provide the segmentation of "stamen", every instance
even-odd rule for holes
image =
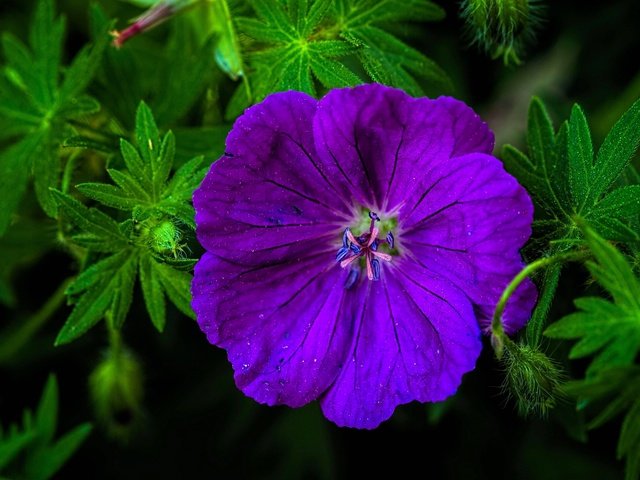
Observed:
[[[336,261],[339,262],[343,260],[349,253],[349,248],[343,247],[339,249],[337,254],[336,257]]]
[[[360,257],[359,255],[357,256],[354,255],[354,256],[348,258],[341,261],[340,264],[341,268],[345,268],[346,267],[352,263]]]
[[[367,256],[366,265],[367,271],[367,275],[369,280],[374,280],[374,272],[370,256],[368,254]]]
[[[373,280],[375,281],[379,280],[380,276],[380,264],[378,260],[374,258],[371,262],[371,264],[373,272]]]
[[[389,262],[391,262],[392,258],[392,256],[388,254],[380,252],[371,252],[373,256],[374,256],[382,260]]]
[[[379,232],[379,230],[375,227],[374,227],[371,232],[370,237],[366,246],[369,247],[372,245],[372,244],[376,239]]]
[[[343,245],[342,243],[343,248],[348,248],[349,244],[349,236],[350,230],[348,226],[343,233],[343,240],[342,238]]]
[[[359,269],[355,268],[351,268],[349,272],[347,279],[345,281],[344,288],[346,289],[350,289],[357,281],[359,277]]]
[[[392,232],[387,232],[385,240],[377,239],[380,232],[375,225],[380,219],[376,212],[370,211],[369,218],[371,219],[369,231],[362,233],[357,237],[351,232],[350,228],[345,228],[342,237],[342,246],[338,251],[336,255],[336,260],[343,269],[349,267],[350,271],[345,282],[344,288],[351,288],[357,281],[359,277],[360,268],[353,264],[358,260],[364,257],[364,262],[367,272],[367,277],[371,280],[375,281],[380,279],[381,271],[381,266],[380,261],[390,262],[392,259],[392,255],[378,251],[380,243],[387,243],[390,249],[394,248],[395,240]]]

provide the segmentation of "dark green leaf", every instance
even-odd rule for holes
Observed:
[[[56,443],[40,451],[29,460],[26,467],[27,477],[34,480],[45,480],[51,478],[68,460],[79,447],[80,447],[92,430],[92,426],[87,423],[79,425],[59,439]]]
[[[131,210],[139,204],[139,200],[130,196],[125,195],[122,189],[110,185],[99,183],[84,183],[76,186],[77,189],[84,195],[101,203],[110,207],[125,210]]]
[[[39,433],[39,442],[47,444],[53,440],[57,426],[58,406],[58,386],[55,376],[50,375],[45,386],[36,414],[35,421],[35,427]]]
[[[192,318],[196,318],[191,307],[191,298],[190,287],[192,279],[192,275],[186,272],[177,270],[165,265],[154,262],[152,265],[162,286],[172,303],[183,313]]]
[[[95,235],[97,237],[107,239],[117,244],[127,245],[127,240],[121,233],[116,222],[110,217],[95,208],[87,208],[79,202],[71,197],[56,190],[52,190],[53,194],[59,206],[67,217],[76,225],[85,232]]]
[[[148,166],[151,172],[156,171],[160,142],[159,131],[150,108],[144,102],[140,102],[136,115],[136,121],[135,134],[139,152],[143,162]]]
[[[583,111],[578,105],[574,105],[571,114],[569,123],[568,162],[568,174],[570,187],[574,205],[581,206],[585,204],[588,193],[588,188],[591,182],[591,171],[593,163],[593,151],[589,127]]]
[[[26,188],[33,158],[44,138],[44,134],[39,135],[33,135],[26,137],[18,143],[0,154],[0,194],[3,204],[0,210],[0,235],[4,234],[6,229],[10,223],[11,219],[19,204]]]
[[[618,121],[607,135],[597,155],[593,175],[593,185],[589,192],[587,203],[594,203],[611,185],[627,166],[632,156],[637,149],[640,142],[640,100],[637,100]]]
[[[156,262],[147,255],[142,255],[139,262],[140,280],[146,307],[152,322],[158,331],[162,332],[164,328],[166,320],[166,311],[164,294],[154,265]]]
[[[56,338],[55,345],[61,345],[69,342],[82,335],[102,319],[110,307],[114,322],[123,322],[131,301],[131,292],[133,288],[133,283],[137,261],[136,255],[130,249],[121,253],[124,259],[117,269],[109,275],[101,275],[92,283],[85,278],[82,283],[91,283],[91,287],[82,295],[75,305],[74,309]]]

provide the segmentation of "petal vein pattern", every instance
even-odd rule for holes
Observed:
[[[226,154],[212,166],[194,198],[198,239],[206,251],[196,266],[192,289],[194,310],[208,341],[226,350],[240,390],[263,404],[299,407],[317,399],[326,417],[342,427],[373,428],[391,416],[396,406],[413,401],[440,401],[455,393],[465,373],[473,369],[481,348],[480,335],[503,288],[522,266],[519,250],[531,234],[532,204],[526,192],[491,154],[494,140],[491,131],[470,108],[453,98],[411,98],[402,91],[375,84],[331,91],[319,101],[297,91],[273,94],[238,118],[227,139]],[[537,294],[532,282],[523,283],[505,314],[505,330],[511,334],[527,322]]]

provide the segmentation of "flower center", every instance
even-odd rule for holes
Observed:
[[[376,222],[380,222],[380,219],[376,212],[370,211],[368,214],[369,222],[369,226],[368,230],[356,237],[348,226],[344,231],[342,241],[342,245],[336,255],[336,260],[342,268],[351,268],[350,273],[345,284],[345,288],[350,288],[357,280],[359,276],[359,270],[355,263],[362,258],[366,267],[368,279],[376,281],[380,279],[380,260],[390,262],[393,257],[389,254],[378,251],[378,248],[385,243],[390,250],[394,249],[395,240],[391,229],[386,233],[386,237],[383,239],[378,238],[380,231],[376,226]]]

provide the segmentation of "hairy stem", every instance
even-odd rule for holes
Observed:
[[[491,327],[492,333],[492,342],[497,357],[501,358],[504,345],[512,342],[503,330],[502,317],[508,301],[519,286],[524,280],[539,270],[553,265],[566,263],[572,261],[579,261],[589,257],[591,255],[589,251],[585,250],[578,250],[541,258],[525,266],[512,280],[507,286],[503,292],[493,314]]]

